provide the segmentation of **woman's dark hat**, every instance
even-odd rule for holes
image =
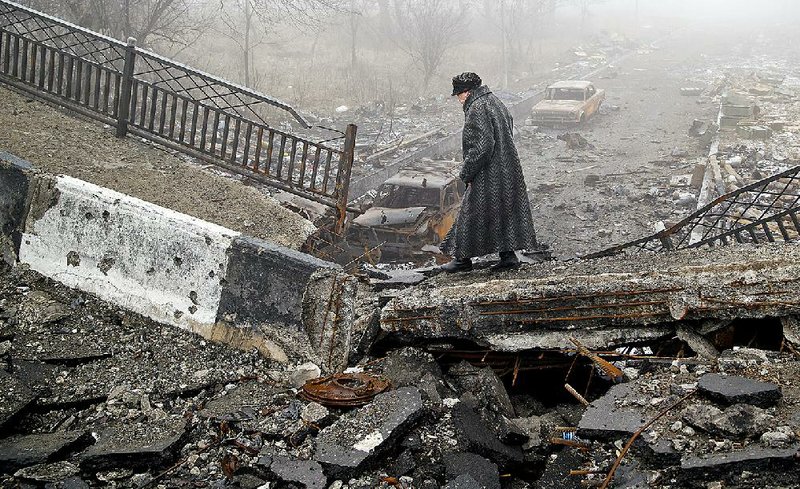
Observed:
[[[453,89],[452,96],[455,96],[461,93],[480,87],[482,84],[482,80],[476,73],[470,72],[465,72],[452,78]]]

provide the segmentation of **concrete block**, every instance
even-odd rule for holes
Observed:
[[[23,223],[26,212],[26,202],[30,180],[33,176],[30,164],[5,152],[0,151],[0,257],[10,265],[15,263],[18,255]]]
[[[226,254],[237,232],[182,214],[71,177],[61,176],[54,180],[42,179],[32,191],[31,205],[20,247],[20,261],[29,264],[32,269],[72,287],[78,288],[163,323],[175,325],[208,337],[215,322],[228,261]]]

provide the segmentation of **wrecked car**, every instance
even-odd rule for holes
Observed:
[[[438,245],[454,223],[465,187],[452,168],[441,164],[433,164],[423,167],[404,169],[384,182],[378,189],[371,207],[353,220],[347,234],[347,242],[352,247],[365,250],[378,249],[382,257],[398,258],[424,254],[423,247]]]
[[[535,124],[550,125],[573,123],[583,123],[597,112],[605,98],[605,91],[597,88],[590,81],[560,81],[551,85],[546,89],[545,98],[536,104],[532,110],[532,119]]]

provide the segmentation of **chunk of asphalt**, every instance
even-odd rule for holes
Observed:
[[[523,455],[521,446],[503,444],[495,431],[489,427],[477,411],[475,406],[463,401],[456,404],[452,409],[451,413],[454,429],[460,445],[466,448],[469,452],[473,452],[483,456],[503,467],[513,463],[517,463],[523,461]]]
[[[482,406],[498,412],[508,418],[516,417],[512,403],[505,386],[490,366],[482,369],[473,366],[465,360],[449,369],[448,375],[453,378],[458,386],[464,391],[472,393]]]
[[[393,385],[401,387],[416,385],[426,374],[430,374],[435,378],[441,378],[442,374],[441,369],[435,359],[431,354],[415,348],[407,347],[390,352],[387,356],[383,374],[390,379]]]
[[[400,437],[405,429],[415,421],[422,412],[423,402],[419,391],[411,386],[377,395],[372,402],[356,411],[342,416],[337,422],[321,431],[316,440],[315,460],[325,465],[331,474],[336,476],[353,471],[367,464],[379,454],[389,449]]]
[[[740,473],[745,470],[756,473],[771,471],[778,473],[786,471],[796,470],[796,455],[800,449],[800,443],[788,448],[773,448],[763,447],[757,444],[752,444],[743,449],[732,452],[706,454],[702,455],[688,455],[682,458],[680,475],[695,480],[710,480],[719,476],[732,473]]]
[[[775,405],[781,399],[782,394],[779,386],[772,383],[759,381],[739,376],[727,376],[714,373],[710,373],[701,377],[698,382],[698,391],[710,399],[727,405],[743,403],[765,408]]]
[[[134,469],[141,468],[160,468],[175,461],[177,451],[181,447],[187,432],[187,421],[182,418],[165,418],[159,420],[137,423],[113,425],[100,432],[97,442],[79,456],[81,469],[85,471],[96,471],[121,467]]]
[[[72,477],[79,473],[80,469],[75,465],[66,461],[61,461],[57,462],[44,464],[39,464],[24,468],[17,471],[14,476],[21,479],[33,480],[41,483],[48,482],[58,482]]]
[[[327,479],[320,464],[312,460],[303,460],[292,457],[278,455],[270,456],[269,470],[274,473],[276,477],[285,482],[292,482],[301,484],[308,489],[325,489],[327,486]]]
[[[19,378],[0,369],[0,429],[27,409],[36,399],[36,397]]]
[[[442,488],[444,489],[484,489],[484,487],[469,474],[462,474],[450,481]]]
[[[25,467],[55,461],[71,452],[85,447],[91,444],[94,440],[88,432],[72,431],[14,436],[0,440],[0,466],[5,473]]]
[[[643,414],[637,407],[621,405],[626,400],[636,399],[639,395],[630,384],[616,384],[602,397],[592,402],[586,410],[578,425],[578,434],[582,437],[595,439],[608,440],[629,436],[636,432],[645,422]]]
[[[498,466],[485,458],[479,455],[472,453],[450,453],[444,455],[444,461],[447,478],[452,480],[462,474],[470,475],[483,489],[500,489],[499,474]]]

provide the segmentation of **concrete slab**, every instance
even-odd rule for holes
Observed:
[[[518,270],[497,274],[485,271],[436,276],[417,286],[398,292],[382,309],[380,324],[383,331],[401,336],[406,340],[462,339],[503,351],[519,351],[535,348],[570,348],[569,337],[574,336],[588,348],[598,349],[674,336],[677,321],[771,317],[793,314],[791,305],[800,302],[800,290],[792,281],[800,272],[800,266],[794,257],[800,250],[800,243],[782,243],[778,246],[755,246],[739,245],[657,254],[641,253],[589,260],[522,265]]]

